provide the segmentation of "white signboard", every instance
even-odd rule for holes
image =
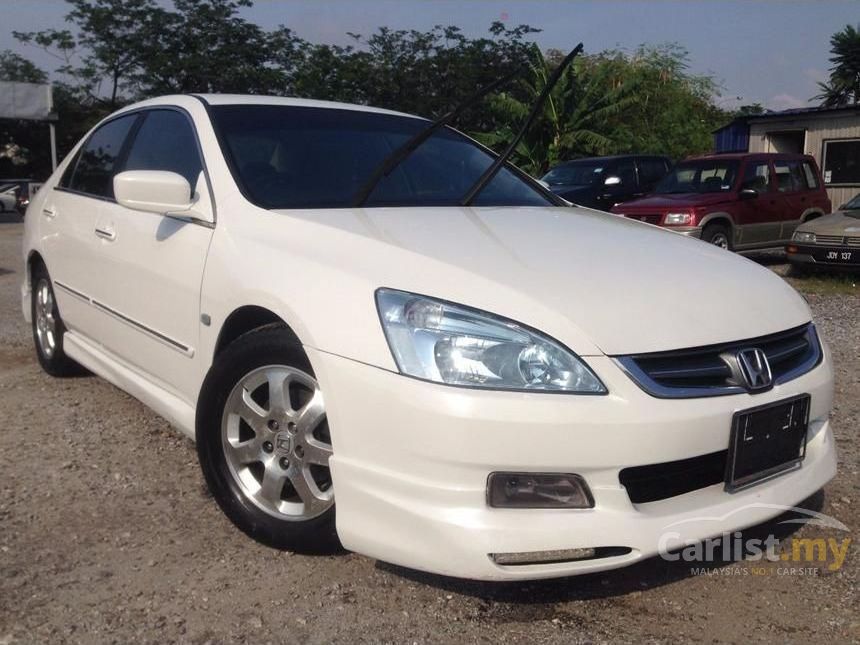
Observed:
[[[47,120],[53,110],[52,95],[52,87],[48,84],[5,82],[0,81],[0,119]]]

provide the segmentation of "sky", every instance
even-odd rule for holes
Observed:
[[[712,74],[723,88],[716,104],[727,109],[757,102],[773,110],[813,105],[808,100],[818,92],[817,82],[828,78],[830,36],[848,24],[860,25],[860,0],[256,0],[255,5],[242,11],[243,16],[267,29],[283,24],[310,42],[340,44],[352,42],[345,32],[368,34],[380,27],[426,30],[437,24],[458,26],[469,36],[485,35],[491,22],[499,19],[511,27],[524,23],[543,30],[532,37],[542,48],[570,49],[582,40],[588,53],[610,48],[633,50],[642,43],[678,42],[690,52],[691,72]],[[63,27],[68,5],[62,0],[0,0],[0,50],[11,48],[51,72],[58,63],[36,48],[19,44],[10,32]]]

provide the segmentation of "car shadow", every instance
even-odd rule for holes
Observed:
[[[708,563],[698,562],[669,561],[659,557],[652,557],[627,567],[607,571],[555,579],[508,582],[494,582],[472,581],[415,571],[377,561],[377,568],[412,581],[431,586],[447,592],[469,596],[485,601],[501,602],[524,606],[573,601],[611,598],[649,590],[677,582],[709,570],[714,571],[738,561],[719,557]],[[790,510],[767,522],[739,531],[742,539],[765,539],[771,534],[781,541],[796,532],[803,524],[782,522],[789,519],[809,517]],[[818,512],[824,507],[825,493],[821,490],[796,506],[802,509]]]
[[[761,265],[770,267],[771,266],[787,264],[788,262],[785,252],[781,250],[770,250],[766,251],[753,251],[740,253],[745,257],[756,262]]]

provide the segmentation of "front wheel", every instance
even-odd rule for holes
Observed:
[[[702,234],[702,240],[706,242],[727,250],[733,250],[733,246],[731,238],[731,233],[729,227],[720,223],[713,223],[706,226]]]
[[[222,510],[237,527],[255,539],[271,546],[302,552],[332,552],[339,547],[335,527],[334,493],[328,462],[333,452],[322,392],[304,353],[281,328],[267,328],[243,336],[227,348],[216,360],[205,380],[198,405],[196,434],[198,457],[209,488]]]

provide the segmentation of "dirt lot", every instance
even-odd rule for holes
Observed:
[[[5,421],[0,446],[0,645],[23,642],[396,642],[467,641],[494,642],[624,642],[701,641],[860,642],[857,583],[860,554],[853,543],[843,568],[834,573],[823,567],[818,575],[742,575],[746,563],[712,569],[712,575],[693,575],[689,566],[657,559],[611,573],[530,584],[478,584],[413,573],[353,554],[309,558],[258,546],[232,527],[206,493],[192,444],[132,398],[97,377],[53,380],[39,370],[19,304],[21,224],[0,223],[0,410]],[[843,280],[836,287],[819,280],[797,284],[808,296],[822,332],[833,348],[837,369],[837,399],[833,418],[839,451],[839,476],[809,504],[849,525],[852,539],[860,526],[860,449],[860,290]],[[794,535],[844,538],[846,534],[807,525]],[[777,259],[764,257],[774,270],[785,271]]]

